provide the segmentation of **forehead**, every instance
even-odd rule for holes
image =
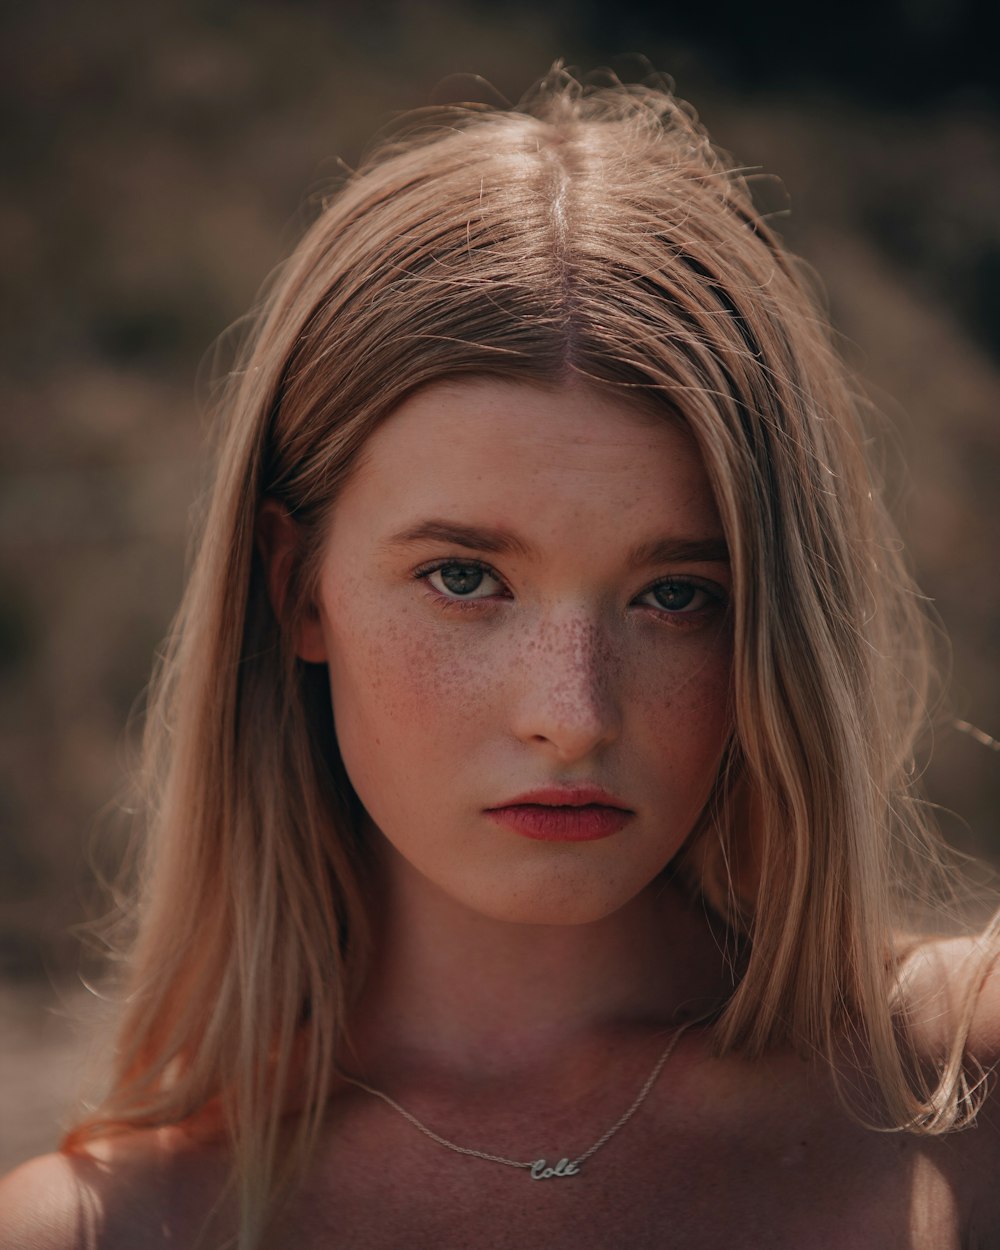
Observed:
[[[693,436],[680,421],[651,413],[597,389],[578,384],[553,388],[505,380],[476,377],[434,383],[416,392],[395,409],[369,439],[360,463],[341,500],[351,510],[362,502],[370,509],[379,505],[396,512],[441,511],[442,505],[484,513],[483,519],[523,525],[558,520],[661,525],[675,519],[684,529],[718,533],[719,522],[702,460]]]

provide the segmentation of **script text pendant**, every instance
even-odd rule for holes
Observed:
[[[545,1159],[540,1159],[534,1162],[530,1169],[531,1180],[541,1180],[559,1177],[572,1176],[578,1174],[580,1170],[577,1164],[570,1162],[568,1158],[563,1157],[554,1167],[548,1167]]]

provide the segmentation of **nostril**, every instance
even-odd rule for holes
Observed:
[[[615,676],[616,668],[614,653],[602,631],[593,622],[576,619],[549,625],[534,641],[531,648],[538,663],[529,667],[518,710],[517,731],[522,740],[548,744],[564,759],[583,757],[616,736],[619,729],[619,715]]]

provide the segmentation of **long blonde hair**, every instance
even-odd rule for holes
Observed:
[[[178,1123],[216,1108],[230,1136],[239,1173],[241,1246],[257,1245],[278,1176],[279,1137],[290,1175],[302,1166],[319,1129],[347,1011],[365,976],[369,929],[357,803],[339,760],[324,670],[298,661],[288,641],[309,594],[325,522],[371,431],[414,388],[448,376],[477,373],[549,384],[574,377],[634,400],[691,428],[709,471],[734,564],[734,729],[713,796],[683,855],[682,874],[722,915],[742,948],[741,980],[714,1028],[716,1049],[756,1054],[783,1044],[832,1057],[845,1032],[862,1040],[890,1125],[937,1132],[959,1123],[968,1102],[959,1035],[932,1078],[913,1062],[894,995],[894,940],[911,900],[899,862],[932,858],[934,842],[911,790],[912,758],[927,708],[927,628],[865,458],[857,394],[838,360],[810,285],[754,207],[746,182],[715,149],[686,107],[658,86],[585,86],[556,67],[515,111],[467,107],[423,113],[378,148],[327,203],[272,287],[226,392],[218,467],[187,592],[152,694],[146,734],[146,848],[115,1077],[106,1101],[67,1138],[71,1148],[123,1127]],[[272,612],[253,535],[262,497],[282,501],[305,536],[281,620]]]

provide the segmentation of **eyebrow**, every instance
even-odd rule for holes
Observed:
[[[425,542],[436,542],[493,554],[513,554],[532,559],[537,553],[532,545],[513,531],[503,528],[462,525],[444,520],[431,519],[421,522],[394,535],[383,543],[383,547],[396,547]],[[628,553],[627,562],[630,567],[637,568],[666,563],[726,563],[729,558],[727,545],[723,537],[694,538],[677,536],[665,536],[641,543]]]

